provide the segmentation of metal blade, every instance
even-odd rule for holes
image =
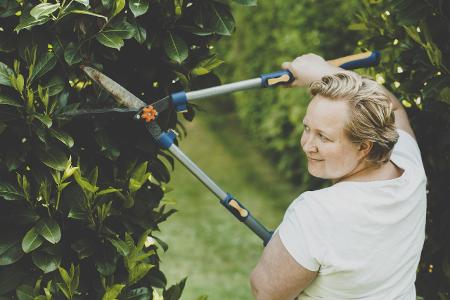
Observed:
[[[139,109],[147,105],[146,103],[141,100],[110,78],[105,75],[99,71],[93,68],[85,66],[81,66],[81,69],[93,80],[101,86],[113,96],[119,104],[130,108],[134,108]]]
[[[118,114],[127,113],[137,113],[139,109],[133,108],[111,108],[107,109],[83,109],[66,112],[61,114],[61,115],[66,116],[71,116],[90,115],[100,115],[114,113],[120,113]]]

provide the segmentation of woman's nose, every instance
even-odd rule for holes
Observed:
[[[318,150],[315,140],[311,135],[306,136],[308,137],[304,137],[302,145],[304,152],[317,152]]]

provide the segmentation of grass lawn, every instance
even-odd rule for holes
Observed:
[[[166,196],[176,201],[174,205],[178,212],[161,225],[162,232],[156,235],[169,244],[169,251],[161,255],[162,262],[161,269],[166,275],[170,285],[187,276],[188,278],[182,299],[196,299],[201,295],[208,295],[208,299],[252,299],[249,283],[249,274],[256,263],[263,249],[261,240],[237,220],[220,204],[218,199],[180,164],[176,164],[169,186],[175,189]],[[200,113],[192,123],[185,122],[189,135],[180,142],[180,148],[224,190],[232,194],[244,204],[260,222],[270,229],[274,229],[279,223],[287,206],[302,191],[282,181],[261,152],[252,144],[239,127],[236,116],[229,114]]]

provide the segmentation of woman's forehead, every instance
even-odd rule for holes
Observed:
[[[337,133],[342,131],[347,123],[349,110],[348,109],[348,103],[343,100],[335,100],[329,99],[319,95],[315,95],[310,102],[308,106],[304,120],[309,126],[319,130]]]

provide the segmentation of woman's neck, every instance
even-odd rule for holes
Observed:
[[[400,168],[390,161],[381,165],[366,164],[362,165],[362,164],[358,165],[353,171],[345,176],[335,180],[331,180],[334,185],[339,182],[348,181],[365,182],[383,180],[387,180],[397,178],[403,174],[404,170]]]

